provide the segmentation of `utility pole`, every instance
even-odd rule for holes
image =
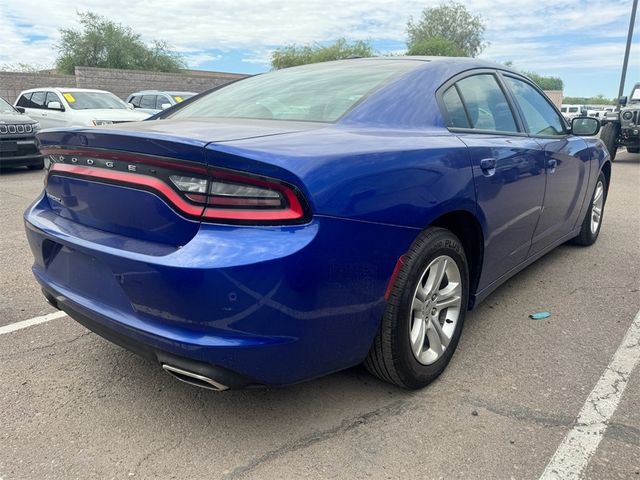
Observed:
[[[618,97],[616,101],[619,108],[620,106],[619,98],[624,95],[624,89],[626,78],[626,74],[629,58],[632,39],[637,8],[638,4],[638,0],[633,0],[632,9],[628,33],[627,38],[625,54],[623,64],[621,79],[619,88]]]

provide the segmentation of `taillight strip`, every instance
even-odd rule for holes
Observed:
[[[108,180],[138,186],[142,185],[159,192],[165,197],[179,210],[185,214],[198,217],[202,214],[203,206],[191,205],[182,198],[170,187],[160,180],[149,176],[82,166],[57,163],[53,163],[50,169],[51,173],[60,172],[85,177]]]
[[[286,198],[287,208],[277,209],[250,209],[226,208],[210,204],[206,206],[194,205],[189,203],[170,186],[160,179],[146,175],[73,164],[57,163],[51,163],[50,174],[65,174],[76,176],[93,178],[135,186],[142,186],[159,193],[179,211],[184,214],[193,217],[200,217],[205,221],[274,222],[304,220],[305,212],[302,203],[292,188],[277,182],[261,178],[248,177],[238,174],[213,168],[207,170],[210,176],[273,189],[278,191]],[[98,158],[110,158],[114,160],[124,160],[142,162],[136,157],[120,154],[107,156],[101,151]],[[52,150],[45,153],[52,155],[59,154],[73,154],[80,155],[81,151],[70,151]],[[194,201],[207,200],[205,195],[194,195],[186,193],[187,197]],[[177,167],[184,168],[183,164],[173,164]],[[202,173],[202,169],[198,169],[197,173]],[[196,172],[196,167],[191,169]]]

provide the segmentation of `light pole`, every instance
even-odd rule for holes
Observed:
[[[624,89],[626,77],[626,73],[629,59],[631,44],[633,35],[634,25],[638,3],[638,0],[633,0],[632,9],[628,33],[627,38],[625,54],[624,58],[621,78],[618,95],[617,104],[620,108],[620,97],[622,97],[624,93]]]

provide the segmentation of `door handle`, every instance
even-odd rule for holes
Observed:
[[[557,160],[552,158],[547,160],[547,169],[549,173],[554,173],[557,167]]]
[[[481,160],[480,161],[480,167],[483,172],[486,176],[492,176],[495,172],[495,171],[497,164],[497,160],[494,158],[486,158]]]

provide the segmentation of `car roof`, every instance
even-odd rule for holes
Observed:
[[[42,87],[40,88],[34,88],[22,91],[22,93],[27,93],[39,91],[47,91],[68,92],[83,92],[106,93],[112,93],[105,90],[92,89],[76,88],[54,87]]]
[[[135,95],[154,94],[158,94],[181,95],[185,95],[187,94],[192,95],[196,95],[197,93],[198,92],[180,91],[176,91],[154,90],[142,90],[140,91],[134,92],[129,95],[130,96]]]

